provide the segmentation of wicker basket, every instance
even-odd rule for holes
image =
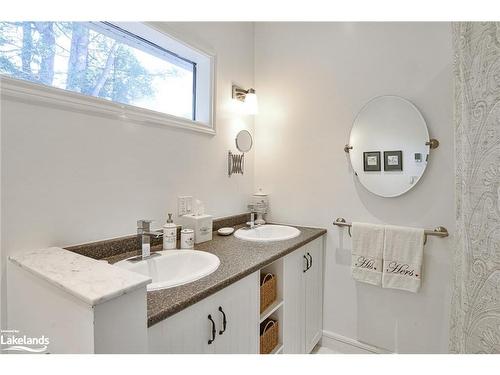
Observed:
[[[260,343],[260,354],[267,354],[271,353],[274,348],[278,345],[279,337],[279,325],[278,321],[274,319],[268,318],[261,324]]]
[[[260,294],[260,314],[266,309],[276,300],[277,294],[277,284],[275,275],[271,274],[272,273],[268,273],[262,276],[261,277]]]

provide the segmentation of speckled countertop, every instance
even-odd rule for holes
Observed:
[[[153,325],[220,290],[254,272],[326,233],[325,229],[301,227],[297,227],[301,232],[298,237],[285,241],[262,243],[240,240],[232,236],[219,236],[215,231],[211,241],[195,245],[195,249],[212,253],[218,256],[220,260],[219,268],[213,273],[199,280],[181,286],[155,291],[148,291],[147,296],[147,307],[148,327]],[[138,254],[134,251],[104,258],[111,264]],[[161,250],[161,246],[155,246],[152,250]]]

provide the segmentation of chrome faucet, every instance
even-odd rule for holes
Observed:
[[[143,220],[137,220],[137,234],[141,242],[142,252],[140,259],[144,260],[145,259],[149,258],[154,255],[150,253],[151,241],[150,243],[151,237],[158,238],[163,235],[163,231],[151,231],[150,226],[152,220]]]
[[[251,221],[247,222],[247,226],[246,229],[252,229],[261,225],[262,224],[255,224],[255,217],[256,213],[255,210],[254,205],[248,205],[248,209],[250,210],[250,220]]]

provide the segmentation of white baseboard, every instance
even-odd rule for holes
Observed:
[[[336,352],[344,354],[389,354],[392,353],[384,349],[373,346],[348,337],[346,337],[330,331],[323,330],[323,335],[320,342],[320,345],[328,348]]]

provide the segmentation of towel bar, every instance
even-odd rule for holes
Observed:
[[[424,230],[424,244],[426,244],[427,240],[427,236],[435,236],[443,238],[449,236],[449,234],[446,228],[442,226],[438,226],[433,230]],[[338,218],[333,222],[333,226],[334,225],[342,227],[347,227],[348,229],[349,236],[353,236],[351,234],[351,229],[352,225],[351,223],[347,223],[345,219],[343,218]]]

